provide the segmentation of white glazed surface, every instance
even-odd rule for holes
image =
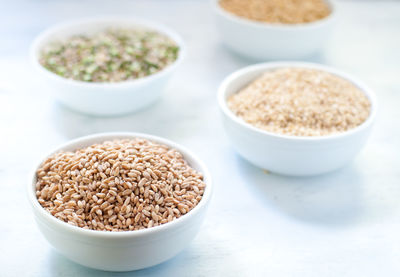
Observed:
[[[218,102],[222,112],[222,117],[226,132],[232,144],[238,152],[242,156],[252,163],[264,169],[284,175],[305,176],[316,175],[329,172],[342,167],[351,161],[364,145],[369,135],[376,112],[376,103],[374,94],[366,85],[344,73],[328,67],[316,64],[296,62],[267,63],[250,66],[233,73],[224,80],[218,91]],[[326,71],[348,80],[364,92],[371,102],[371,113],[367,120],[359,126],[343,133],[318,137],[299,137],[276,134],[258,129],[240,119],[228,108],[226,103],[229,96],[235,93],[267,71],[285,67],[294,67],[309,68]]]
[[[52,153],[62,150],[71,151],[97,143],[113,139],[142,137],[163,144],[180,151],[191,166],[203,174],[206,188],[202,199],[196,207],[184,216],[166,224],[143,230],[120,232],[109,232],[86,230],[66,223],[52,216],[42,208],[38,202],[35,194],[36,174],[36,167],[31,176],[31,180],[28,185],[28,195],[38,227],[46,239],[55,249],[68,258],[80,264],[97,269],[111,271],[127,271],[141,269],[155,265],[170,259],[185,248],[200,230],[211,195],[212,185],[210,176],[205,166],[191,153],[186,149],[170,141],[158,137],[135,133],[103,133],[76,139],[55,149]]]
[[[49,87],[53,92],[56,98],[64,104],[69,107],[80,112],[100,116],[110,116],[132,112],[148,106],[159,98],[167,82],[183,58],[185,53],[184,43],[180,36],[170,29],[162,25],[140,19],[133,19],[126,17],[101,17],[81,20],[77,20],[57,25],[46,30],[37,37],[31,47],[31,62],[36,70],[37,74]],[[64,78],[44,68],[39,62],[40,53],[44,46],[49,43],[67,38],[73,35],[82,34],[89,34],[106,29],[111,27],[132,28],[138,27],[156,31],[166,35],[176,42],[180,49],[177,60],[173,63],[160,71],[156,73],[142,78],[113,83],[92,83]]]
[[[297,59],[309,56],[315,53],[323,47],[331,35],[335,23],[336,15],[336,9],[331,1],[327,1],[332,11],[329,16],[320,20],[314,22],[302,24],[273,24],[249,20],[235,15],[223,9],[219,4],[219,0],[210,0],[215,14],[215,22],[221,38],[228,47],[235,52],[256,61]]]

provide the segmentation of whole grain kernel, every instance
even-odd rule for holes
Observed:
[[[330,73],[313,69],[297,68],[282,68],[267,72],[236,93],[230,96],[227,101],[228,106],[233,113],[246,122],[262,130],[280,134],[296,136],[323,136],[347,131],[361,125],[370,116],[371,104],[368,98],[358,87],[346,80]],[[193,191],[197,193],[198,189],[193,184]]]
[[[44,161],[37,171],[36,196],[40,205],[52,215],[59,219],[72,225],[87,229],[106,231],[130,231],[153,227],[172,221],[189,212],[196,206],[190,203],[189,199],[194,196],[201,199],[204,193],[205,185],[202,174],[198,172],[190,166],[179,152],[166,146],[145,139],[137,138],[109,141],[73,151],[58,152]],[[182,190],[175,183],[188,183],[182,196]],[[72,166],[78,164],[81,169],[71,175]]]
[[[331,10],[324,0],[220,0],[219,5],[225,10],[238,16],[252,20],[263,22],[272,23],[292,24],[307,23],[322,19],[328,16],[331,12]]]

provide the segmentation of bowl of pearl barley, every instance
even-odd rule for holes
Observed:
[[[263,169],[283,175],[306,176],[321,174],[336,170],[351,162],[364,146],[370,134],[376,114],[376,103],[374,92],[360,80],[345,73],[327,66],[309,63],[295,62],[278,62],[274,63],[266,63],[250,66],[237,71],[228,76],[219,87],[218,100],[224,127],[230,141],[235,150],[244,158],[253,164]]]

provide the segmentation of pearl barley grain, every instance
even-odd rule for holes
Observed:
[[[124,231],[137,230],[157,226],[174,220],[189,212],[201,201],[205,187],[202,174],[191,168],[179,152],[166,146],[145,139],[138,138],[109,141],[73,151],[61,152],[55,154],[45,160],[37,171],[36,196],[42,207],[55,217],[72,225],[92,230],[111,231]]]
[[[371,104],[369,100],[361,90],[348,81],[330,73],[312,69],[294,68],[283,68],[267,72],[238,92],[228,98],[228,106],[234,114],[253,126],[263,130],[275,133],[296,136],[323,136],[347,131],[361,125],[370,115]]]

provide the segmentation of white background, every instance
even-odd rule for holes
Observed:
[[[215,182],[214,196],[204,225],[196,239],[180,254],[166,263],[140,271],[121,274],[117,276],[400,276],[400,108],[400,1],[338,1],[339,23],[332,38],[322,52],[306,60],[331,65],[361,78],[375,90],[379,103],[379,112],[375,128],[369,143],[353,163],[341,170],[325,176],[310,178],[289,178],[266,173],[243,160],[231,148],[223,131],[216,103],[216,89],[225,75],[251,63],[227,51],[221,43],[214,27],[212,14],[207,1],[184,0],[108,1],[87,1],[35,0],[13,1],[0,0],[0,243],[0,276],[109,276],[114,274],[92,270],[73,263],[56,253],[43,238],[36,227],[26,197],[27,177],[35,161],[52,148],[73,138],[103,131],[130,131],[150,133],[171,139],[190,148],[200,156],[209,167]],[[138,16],[164,23],[177,30],[184,38],[188,47],[187,58],[169,84],[162,98],[154,106],[132,115],[110,118],[95,118],[76,113],[55,102],[43,85],[37,80],[28,63],[28,47],[35,35],[48,26],[67,19],[106,14],[116,14]]]

